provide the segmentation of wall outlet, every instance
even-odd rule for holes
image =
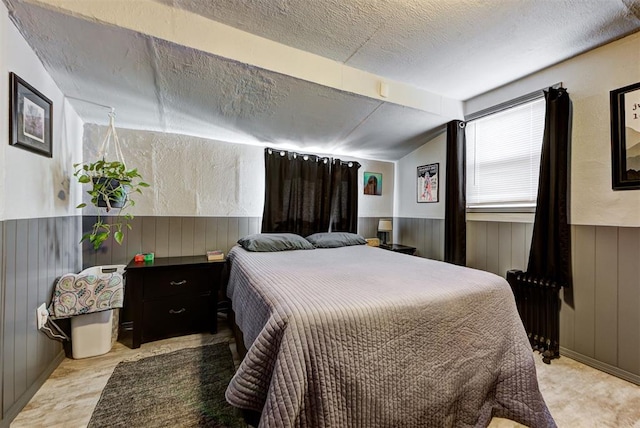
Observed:
[[[49,314],[45,303],[42,303],[36,310],[37,323],[37,327],[40,331],[43,327],[46,323],[48,319]]]

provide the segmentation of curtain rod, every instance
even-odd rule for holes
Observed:
[[[549,86],[512,99],[487,108],[470,114],[465,116],[465,121],[468,122],[474,120],[517,106],[544,96],[544,91],[548,88],[558,89],[563,88],[563,82],[559,82]]]

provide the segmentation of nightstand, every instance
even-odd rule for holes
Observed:
[[[380,244],[379,247],[383,249],[401,253],[403,254],[414,255],[416,250],[416,248],[399,244]]]
[[[208,330],[215,334],[217,330],[217,296],[226,260],[208,261],[205,255],[182,257],[160,257],[151,262],[136,262],[132,260],[126,267],[125,280],[125,296],[121,329],[124,337],[131,332],[131,348],[137,348],[146,342]]]

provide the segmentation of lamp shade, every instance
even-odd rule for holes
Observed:
[[[392,221],[390,220],[386,220],[380,219],[379,222],[378,227],[378,231],[387,232],[392,231]]]

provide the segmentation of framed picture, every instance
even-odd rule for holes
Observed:
[[[364,172],[363,176],[364,178],[364,194],[367,195],[378,195],[378,196],[382,194],[382,174],[380,173],[368,172]]]
[[[612,159],[612,189],[619,190],[640,189],[640,82],[610,92],[611,115]]]
[[[432,164],[429,164],[417,167],[417,203],[430,203],[439,201],[439,163]]]
[[[10,115],[9,119],[10,145],[22,148],[47,157],[52,157],[52,101],[11,71],[10,76]]]

